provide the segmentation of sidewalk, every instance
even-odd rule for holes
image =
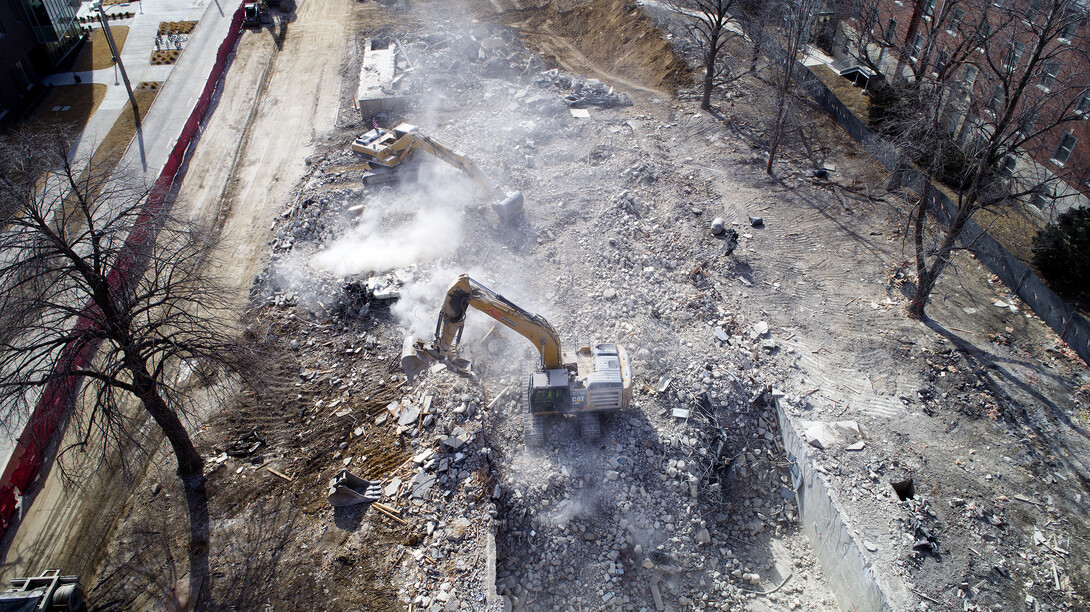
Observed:
[[[126,6],[107,6],[106,13],[137,12],[132,19],[109,21],[110,26],[129,26],[129,33],[121,52],[121,59],[134,89],[143,81],[165,82],[135,139],[119,168],[139,168],[148,183],[154,181],[189,114],[215,60],[216,49],[226,33],[235,7],[222,0],[145,0]],[[87,159],[108,133],[122,112],[131,112],[128,97],[117,67],[93,71],[59,73],[43,79],[44,83],[59,85],[73,84],[77,74],[83,82],[108,85],[106,96],[83,130],[70,154],[73,159]],[[160,21],[200,21],[184,45],[178,61],[172,65],[150,65]],[[98,13],[85,4],[79,12],[80,16],[93,16]]]

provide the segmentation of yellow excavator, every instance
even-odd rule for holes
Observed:
[[[439,314],[434,339],[430,342],[407,340],[402,355],[402,368],[411,380],[431,363],[440,362],[458,371],[467,371],[468,362],[458,357],[457,351],[467,311],[471,307],[481,311],[530,340],[540,353],[541,360],[536,370],[521,380],[521,399],[525,412],[525,439],[528,446],[542,446],[545,441],[544,418],[549,415],[578,414],[581,434],[587,440],[597,440],[600,436],[600,414],[624,409],[631,401],[632,387],[631,369],[624,348],[615,343],[598,343],[581,347],[573,353],[563,353],[558,333],[543,317],[525,310],[462,273],[449,288]]]
[[[487,190],[490,195],[497,198],[492,204],[492,208],[502,221],[509,223],[517,220],[523,212],[523,194],[519,191],[506,193],[499,188],[472,162],[464,155],[453,150],[418,132],[417,127],[403,122],[392,130],[381,128],[376,126],[353,141],[351,146],[352,150],[363,155],[371,163],[388,168],[393,168],[405,161],[417,150],[422,150],[457,168]]]

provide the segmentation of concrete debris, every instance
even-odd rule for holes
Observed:
[[[820,449],[827,449],[847,439],[853,440],[852,444],[860,443],[861,432],[857,423],[853,421],[820,422],[803,420],[801,422],[806,437],[810,445]],[[862,450],[861,446],[850,450]]]
[[[606,108],[632,106],[632,100],[628,95],[622,92],[616,92],[610,87],[596,79],[583,79],[554,69],[539,73],[534,80],[538,85],[543,87],[551,85],[566,93],[563,101],[570,107],[583,108],[594,106]]]
[[[398,415],[396,415],[398,419],[398,424],[405,427],[413,425],[416,423],[420,415],[420,408],[409,404],[399,404],[400,409]]]

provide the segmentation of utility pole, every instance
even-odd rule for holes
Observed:
[[[138,106],[134,96],[133,91],[110,28],[105,11],[100,0],[96,0],[92,5],[93,8],[98,10],[100,19],[102,25],[116,65],[120,68],[121,75],[128,94],[134,115],[135,126],[140,127],[141,123]]]

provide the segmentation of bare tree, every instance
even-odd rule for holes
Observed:
[[[23,422],[42,397],[57,399],[86,383],[82,401],[60,409],[86,408],[72,420],[76,441],[61,451],[102,459],[130,452],[141,443],[139,410],[130,399],[136,399],[169,441],[177,461],[177,472],[185,485],[197,551],[207,539],[207,507],[204,500],[203,461],[185,426],[194,409],[186,399],[194,387],[225,371],[246,372],[252,360],[245,344],[237,340],[236,320],[229,296],[209,273],[214,244],[211,233],[172,217],[168,206],[145,206],[146,187],[107,176],[102,167],[77,168],[66,156],[72,142],[57,132],[35,132],[23,129],[0,139],[0,205],[10,213],[0,239],[0,404],[5,420]],[[49,419],[62,417],[54,407]]]
[[[705,72],[702,83],[701,110],[711,110],[711,96],[714,89],[739,79],[749,72],[736,67],[733,55],[725,51],[725,47],[733,40],[742,38],[741,29],[732,15],[736,4],[735,0],[672,0],[671,7],[674,12],[696,19],[687,28],[690,36],[699,47]]]
[[[795,66],[800,54],[806,50],[811,40],[815,18],[823,4],[820,0],[782,0],[775,5],[775,16],[778,23],[776,31],[781,44],[773,51],[778,61],[773,62],[773,78],[775,89],[775,112],[769,138],[769,150],[766,173],[771,175],[774,162],[784,134],[785,127],[791,107],[791,97]]]
[[[886,57],[885,66],[896,65],[886,98],[894,101],[880,130],[928,176],[945,183],[954,195],[955,210],[945,227],[932,232],[927,217],[934,187],[927,181],[920,187],[910,226],[916,263],[917,286],[907,311],[910,316],[923,318],[928,298],[949,262],[968,221],[981,210],[1004,211],[1030,201],[1039,206],[1047,205],[1045,194],[1074,197],[1065,186],[1077,164],[1066,164],[1071,153],[1066,126],[1084,117],[1087,104],[1085,90],[1090,74],[1085,42],[1076,33],[1084,13],[1077,0],[1041,0],[1012,7],[982,0],[949,0],[937,8],[931,0],[919,0],[912,13],[915,25],[906,31],[907,44],[897,45],[898,37],[882,36],[882,44],[897,57]],[[871,33],[860,34],[863,46],[854,48],[862,64],[878,44]],[[879,12],[883,3],[873,3],[862,11]]]

